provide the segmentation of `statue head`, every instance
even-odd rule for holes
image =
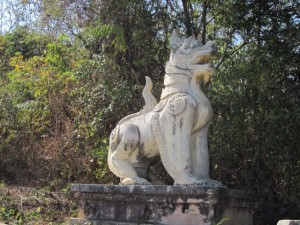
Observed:
[[[217,46],[216,42],[209,42],[203,46],[201,42],[197,40],[192,37],[186,39],[179,37],[177,32],[178,31],[174,30],[170,40],[170,47],[171,51],[169,60],[166,65],[166,74],[169,76],[176,76],[176,74],[180,74],[185,75],[196,80],[198,83],[202,81],[208,82],[215,71],[209,64],[209,61],[217,58],[218,53]]]

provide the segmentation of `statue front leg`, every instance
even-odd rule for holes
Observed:
[[[193,150],[192,165],[192,171],[193,175],[197,177],[198,181],[201,186],[216,187],[225,187],[224,185],[217,181],[209,178],[209,161],[208,142],[207,140],[209,124],[206,125],[206,126],[199,131],[192,135],[192,143],[194,151]]]
[[[184,94],[179,94],[173,96],[169,101],[164,109],[159,113],[154,114],[152,121],[152,127],[159,149],[163,165],[176,184],[190,185],[198,183],[197,177],[192,174],[192,155],[191,136],[194,120],[193,116],[196,109],[196,103],[192,98]]]
[[[209,124],[203,128],[192,135],[192,144],[194,151],[193,150],[192,163],[192,172],[196,177],[203,178],[208,178],[209,176],[209,158],[208,147],[208,143],[207,139],[208,133]]]

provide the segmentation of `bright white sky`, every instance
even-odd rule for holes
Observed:
[[[30,1],[14,0],[0,0],[0,33],[3,34],[8,31],[11,31],[17,25],[25,25],[25,21],[30,23],[30,25],[33,25],[34,19],[36,15],[32,9],[34,9],[33,8],[34,1],[30,2],[33,2],[32,4],[28,4]],[[27,4],[21,4],[23,3],[21,2],[26,2]]]

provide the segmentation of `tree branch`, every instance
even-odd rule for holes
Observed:
[[[221,59],[216,67],[217,70],[225,60],[227,58],[231,55],[232,55],[236,52],[238,51],[246,45],[248,44],[248,42],[244,42],[244,43],[234,50],[228,53],[227,52],[229,47],[228,42],[224,52],[222,59]]]

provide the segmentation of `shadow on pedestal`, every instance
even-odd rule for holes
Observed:
[[[212,188],[192,186],[166,186],[154,185],[142,186],[138,185],[134,186],[108,185],[86,184],[73,184],[71,188],[72,195],[79,206],[79,217],[70,219],[70,224],[82,224],[113,225],[156,224],[179,225],[213,225],[225,218],[229,218],[221,225],[252,225],[252,216],[259,203],[260,199],[258,195],[247,192],[222,188]]]

